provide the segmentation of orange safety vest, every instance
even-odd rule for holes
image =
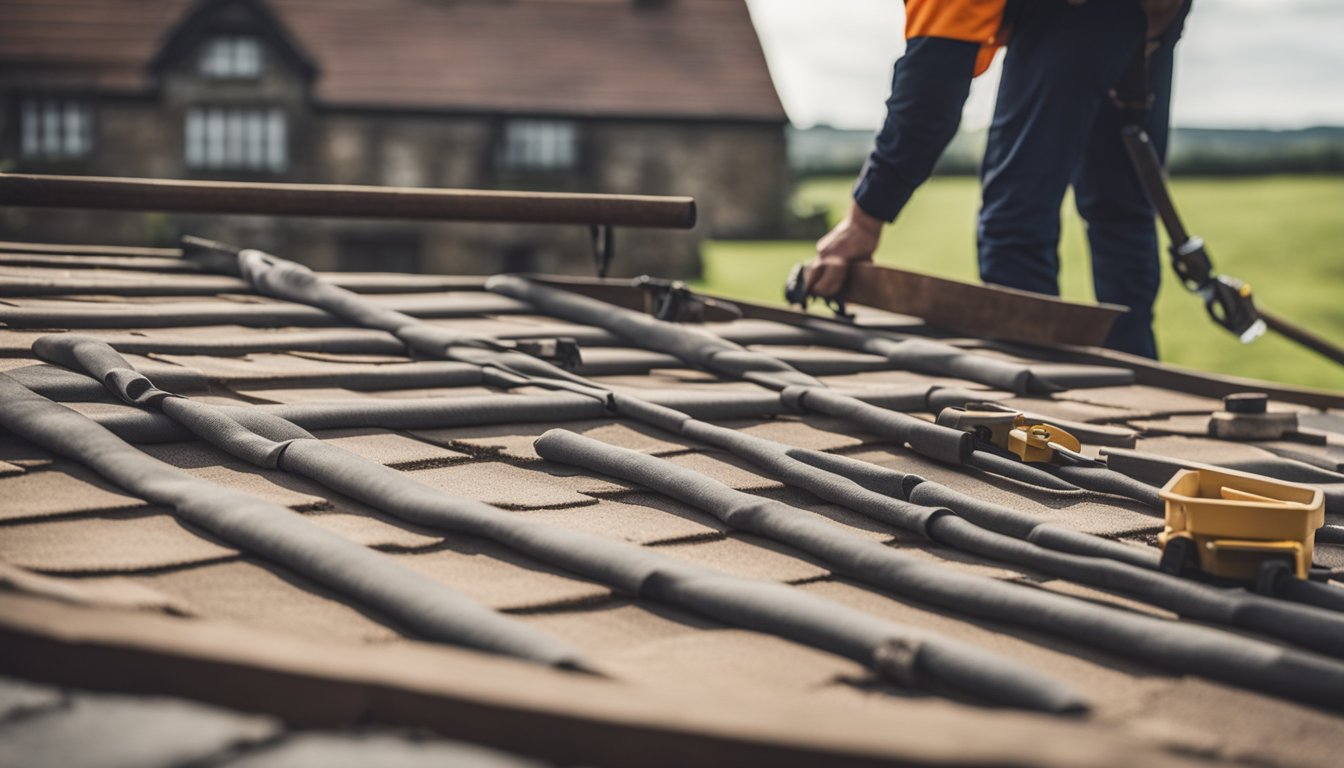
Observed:
[[[925,37],[937,37],[981,44],[973,74],[978,76],[987,69],[995,53],[1004,44],[1002,29],[1006,0],[905,0],[906,14],[906,38]]]

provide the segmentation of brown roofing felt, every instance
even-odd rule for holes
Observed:
[[[939,544],[808,492],[717,445],[589,407],[581,396],[525,386],[510,392],[485,382],[439,386],[396,371],[432,362],[392,351],[388,335],[296,312],[308,325],[229,324],[147,328],[134,322],[177,302],[227,309],[251,305],[203,293],[174,295],[167,273],[137,272],[164,282],[153,302],[118,293],[96,254],[62,256],[61,266],[23,266],[31,255],[16,247],[0,255],[0,322],[44,326],[0,330],[0,367],[123,434],[141,451],[189,474],[296,511],[308,522],[581,652],[602,678],[433,642],[272,557],[251,552],[13,433],[0,435],[0,643],[0,671],[40,684],[0,680],[0,745],[65,765],[96,759],[95,744],[145,766],[207,759],[212,765],[301,764],[308,750],[357,749],[365,764],[458,747],[394,730],[412,727],[557,763],[606,765],[959,763],[1031,765],[1327,765],[1344,745],[1344,722],[1336,711],[1169,669],[1041,630],[955,611],[845,577],[819,556],[727,525],[689,504],[631,481],[541,458],[532,442],[553,427],[638,452],[741,491],[814,513],[824,525],[939,568],[1180,625],[1195,624],[1149,602]],[[791,586],[792,591],[960,641],[1068,684],[1092,703],[1090,714],[1065,716],[989,707],[967,695],[898,684],[853,659],[643,594],[633,594],[481,537],[410,523],[284,467],[261,468],[154,422],[92,381],[35,357],[33,340],[65,329],[113,341],[156,381],[196,382],[192,402],[233,405],[302,421],[302,409],[333,402],[358,410],[453,402],[554,400],[555,418],[495,418],[476,423],[309,425],[315,437],[447,494],[488,502],[513,519],[542,522],[729,575]],[[1138,450],[1206,462],[1275,456],[1262,448],[1159,433],[1166,414],[1181,419],[1218,400],[1148,384],[1029,395],[992,390],[974,381],[875,366],[873,355],[800,343],[797,328],[746,320],[704,327],[719,338],[768,340],[748,348],[796,361],[828,360],[820,381],[839,391],[879,396],[945,383],[1024,409],[1113,426],[1143,425]],[[776,410],[772,416],[707,418],[738,433],[910,473],[1031,518],[1149,549],[1161,516],[1143,503],[1103,493],[1053,490],[923,457],[848,419]],[[619,392],[662,398],[767,397],[768,388],[690,369],[589,328],[579,328],[605,372],[588,379]],[[435,307],[479,303],[481,285],[450,291],[410,276],[403,284],[433,328],[479,335],[529,324],[540,334],[576,325],[537,312],[446,317]],[[339,353],[277,349],[266,340],[311,341],[344,336],[368,344]],[[1344,567],[1344,545],[1317,543],[1320,564]],[[910,319],[873,315],[865,324],[910,329]],[[95,710],[117,727],[87,732]],[[48,296],[24,293],[36,282],[50,288]],[[1021,350],[998,356],[1034,365]],[[167,711],[181,728],[153,724]],[[300,736],[299,726],[329,731]]]
[[[316,67],[314,98],[322,106],[782,121],[786,119],[745,4],[742,0],[502,0],[258,0],[273,13],[295,48]],[[73,88],[139,93],[154,87],[151,62],[194,9],[229,5],[225,2],[190,3],[186,0],[1,0],[0,7],[0,83],[25,87]]]

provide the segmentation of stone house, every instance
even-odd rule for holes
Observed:
[[[783,112],[745,3],[740,0],[198,0],[0,0],[0,170],[121,176],[692,195],[700,202],[701,222],[693,232],[617,231],[615,271],[688,277],[699,272],[699,243],[706,237],[776,237],[784,225],[788,179]],[[518,270],[589,271],[589,234],[579,228],[142,214],[0,210],[0,240],[166,242],[187,231],[266,248],[324,269],[486,273]]]

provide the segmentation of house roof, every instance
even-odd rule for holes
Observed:
[[[318,104],[333,107],[783,121],[785,117],[745,3],[738,0],[668,0],[664,3],[618,0],[258,0],[273,11],[297,49],[308,55],[317,72],[313,93]],[[230,5],[216,0],[193,5],[184,0],[145,3],[134,0],[2,0],[0,7],[6,21],[0,32],[0,84],[28,88],[78,88],[114,92],[146,93],[155,85],[150,64],[175,31],[196,12]]]
[[[709,432],[680,432],[629,416],[620,397],[673,405],[736,434],[862,467],[908,473],[1013,513],[1151,553],[1162,518],[1151,505],[1112,493],[1045,486],[931,458],[893,442],[880,422],[783,406],[808,401],[729,374],[732,344],[836,392],[926,412],[931,392],[957,393],[1076,423],[1099,442],[1122,442],[1132,428],[1139,455],[1279,470],[1289,449],[1335,500],[1342,412],[1279,402],[1325,436],[1325,443],[1228,443],[1205,436],[1220,382],[1162,367],[1134,373],[1123,356],[1065,365],[1037,351],[937,336],[913,319],[877,313],[861,317],[860,334],[943,345],[940,360],[961,353],[960,374],[929,372],[928,345],[914,370],[893,357],[820,343],[801,327],[751,318],[696,327],[715,354],[669,353],[651,331],[632,338],[577,320],[546,294],[519,294],[520,282],[390,275],[320,274],[361,296],[338,317],[315,294],[282,300],[284,269],[257,283],[165,250],[0,246],[0,370],[38,397],[0,419],[0,606],[0,673],[36,680],[36,686],[0,680],[0,741],[41,757],[146,747],[137,764],[177,764],[188,758],[221,765],[353,741],[366,762],[382,762],[418,744],[435,757],[457,745],[406,739],[408,727],[561,764],[989,764],[1040,765],[1321,764],[1344,747],[1339,711],[1306,703],[1309,681],[1275,696],[1184,669],[1132,657],[1058,634],[876,587],[825,557],[733,525],[666,489],[589,468],[537,439],[556,427],[612,448],[633,468],[642,455],[715,499],[778,502],[848,541],[864,540],[987,588],[1049,594],[1125,616],[1155,617],[1163,626],[1204,627],[1150,603],[1027,566],[959,550],[870,516],[870,507],[805,490],[807,472],[766,468]],[[742,583],[783,585],[814,609],[916,628],[930,644],[949,638],[1059,682],[1091,702],[1090,714],[1062,715],[987,707],[985,701],[913,678],[904,685],[828,645],[824,638],[803,637],[732,611],[695,610],[647,584],[634,594],[519,539],[493,538],[416,523],[394,499],[415,482],[504,524],[596,537],[633,558],[680,564],[730,594]],[[301,521],[296,547],[334,536],[580,653],[592,675],[435,641],[391,617],[395,606],[354,597],[340,577],[320,584],[311,557],[265,549],[195,508],[214,497]],[[77,334],[106,342],[155,385],[254,426],[277,416],[350,453],[351,472],[392,471],[400,479],[378,494],[302,474],[297,450],[262,466],[196,438],[146,401],[132,406],[87,372],[92,347],[66,360],[50,340]],[[606,403],[560,384],[538,387],[509,345],[518,339],[578,339],[585,357],[574,374],[618,399]],[[978,380],[1008,364],[1068,388],[1053,392],[1006,391]],[[113,431],[98,442],[145,472],[131,481],[82,450],[89,422]],[[45,397],[75,411],[77,440],[44,431]],[[165,710],[198,739],[143,738]],[[438,361],[405,346],[450,338],[463,354]],[[98,720],[123,723],[80,751],[70,737]],[[1284,654],[1293,644],[1239,628],[1218,638],[1248,638]],[[1318,564],[1344,568],[1344,545],[1317,543]],[[73,706],[52,707],[52,685],[72,689]],[[175,506],[158,494],[192,488]],[[165,492],[152,477],[179,471]],[[1342,663],[1307,654],[1332,674]]]

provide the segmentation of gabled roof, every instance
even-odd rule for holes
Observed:
[[[628,0],[254,0],[268,7],[320,73],[314,85],[315,100],[323,106],[340,107],[782,121],[786,119],[746,6],[742,0],[667,0],[658,4]],[[131,93],[147,92],[153,87],[152,63],[177,29],[190,27],[189,13],[215,4],[192,5],[186,0],[0,0],[0,85],[12,87],[71,87]]]
[[[198,2],[182,14],[177,24],[170,30],[150,65],[151,71],[159,72],[182,57],[190,56],[211,33],[222,26],[232,29],[240,29],[259,36],[271,51],[277,53],[306,78],[311,79],[318,71],[311,57],[297,42],[282,20],[278,18],[265,0],[198,0]]]

